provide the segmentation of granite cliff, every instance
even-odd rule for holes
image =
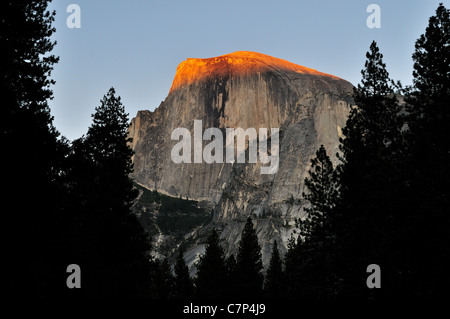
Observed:
[[[198,253],[202,251],[204,236],[212,226],[219,228],[227,254],[235,253],[246,217],[252,215],[263,252],[263,260],[267,264],[272,243],[276,238],[282,251],[286,249],[286,242],[295,228],[294,219],[303,216],[301,197],[303,182],[309,168],[311,158],[320,145],[324,144],[334,161],[338,146],[338,140],[348,115],[353,87],[349,82],[334,76],[259,53],[239,51],[226,55],[205,59],[188,59],[179,65],[168,96],[155,111],[139,111],[132,120],[129,130],[134,151],[134,172],[131,177],[140,185],[166,195],[197,201],[213,215],[210,221],[184,235],[184,239],[190,239],[186,256],[192,263]],[[261,163],[193,163],[173,163],[170,152],[178,141],[170,139],[173,130],[180,127],[187,128],[193,136],[194,120],[202,120],[203,129],[214,127],[223,131],[227,128],[279,128],[279,166],[276,174],[260,174]],[[203,147],[209,142],[203,140]]]

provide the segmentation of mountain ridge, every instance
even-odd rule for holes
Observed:
[[[211,76],[224,75],[228,73],[232,76],[261,72],[265,69],[281,69],[296,72],[302,74],[309,74],[319,76],[325,76],[336,79],[340,79],[339,77],[329,74],[317,71],[317,70],[296,64],[283,59],[277,58],[257,52],[247,51],[237,51],[232,53],[210,58],[188,58],[179,64],[169,94],[183,85],[188,85],[195,81],[199,81]]]
[[[273,240],[277,240],[281,252],[285,251],[291,234],[295,234],[295,220],[304,216],[301,200],[304,179],[307,175],[311,159],[322,143],[335,164],[341,130],[345,125],[352,99],[353,85],[347,81],[318,71],[305,73],[282,67],[261,67],[256,73],[254,68],[242,68],[243,72],[236,72],[227,60],[208,65],[206,76],[197,76],[193,67],[191,81],[184,82],[171,91],[163,102],[153,111],[139,111],[129,127],[129,133],[132,139],[134,171],[131,176],[136,182],[150,189],[176,197],[187,198],[206,203],[213,209],[212,222],[198,229],[190,238],[195,237],[187,253],[191,260],[197,259],[188,252],[198,253],[208,230],[213,226],[220,231],[222,241],[228,255],[235,253],[242,228],[247,216],[253,216],[258,235],[263,251],[263,261],[267,264]],[[223,132],[228,128],[255,128],[278,128],[280,133],[279,158],[279,169],[275,175],[260,175],[261,162],[254,163],[174,163],[171,158],[171,150],[178,141],[170,139],[175,128],[185,128],[194,136],[194,120],[202,120],[202,129],[217,128]],[[174,79],[186,78],[182,73],[190,70],[179,66]],[[202,141],[203,148],[210,141]]]

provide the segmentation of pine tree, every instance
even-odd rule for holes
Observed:
[[[180,299],[190,300],[193,295],[193,286],[191,278],[190,278],[188,266],[187,266],[183,255],[183,251],[180,249],[179,253],[176,260],[174,268],[175,278],[175,283],[174,292],[175,298]]]
[[[332,163],[326,152],[325,148],[323,145],[317,150],[315,158],[311,159],[311,167],[309,171],[310,178],[305,178],[305,187],[308,191],[303,193],[303,199],[309,204],[304,209],[307,215],[305,219],[300,224],[301,235],[305,237],[309,240],[315,240],[317,245],[322,245],[326,235],[327,222],[330,214],[337,204],[339,199],[339,182]],[[316,236],[316,238],[311,237]]]
[[[402,184],[401,177],[403,155],[402,148],[403,138],[401,130],[402,125],[399,106],[395,92],[399,87],[390,78],[380,52],[375,42],[372,42],[362,74],[362,81],[354,91],[354,99],[357,106],[352,109],[343,132],[345,136],[341,141],[339,158],[342,162],[337,169],[340,185],[341,198],[338,205],[334,210],[331,223],[332,235],[338,238],[337,245],[339,249],[339,261],[336,261],[336,268],[341,274],[337,276],[344,294],[362,296],[368,292],[360,282],[365,278],[364,268],[375,262],[382,264],[395,255],[388,243],[392,232],[395,227],[392,221],[398,213],[399,202],[397,196]],[[388,292],[390,287],[383,291]]]
[[[205,252],[200,259],[197,268],[197,276],[195,281],[196,287],[196,294],[199,299],[219,299],[223,298],[227,291],[226,284],[227,286],[226,277],[227,271],[225,263],[225,253],[219,242],[219,237],[217,232],[214,228],[208,239]]]
[[[7,245],[4,253],[5,281],[3,285],[9,297],[51,297],[60,295],[60,282],[64,282],[64,264],[63,257],[66,247],[61,229],[65,222],[60,210],[64,202],[64,192],[62,188],[60,177],[67,144],[63,139],[58,139],[59,134],[55,128],[47,101],[53,97],[51,87],[55,82],[49,78],[53,67],[58,61],[57,57],[50,54],[56,43],[50,39],[55,30],[52,24],[56,13],[47,11],[48,0],[20,0],[16,1],[2,1],[0,5],[0,43],[2,50],[0,89],[2,100],[0,111],[0,144],[2,148],[1,166],[4,170],[2,176],[2,181],[5,186],[2,190],[2,201],[9,204],[3,210],[3,225],[10,230],[20,224],[20,230],[5,235],[15,245]]]
[[[262,271],[263,267],[262,262],[261,248],[259,245],[257,236],[251,219],[249,216],[242,232],[236,263],[236,269],[238,288],[235,295],[241,298],[256,298],[261,297],[262,293],[263,278]]]
[[[431,107],[429,103],[444,102],[449,102],[445,99],[450,95],[450,81],[449,83],[450,63],[449,59],[450,49],[449,45],[450,35],[449,10],[441,2],[436,10],[436,15],[430,18],[425,33],[420,36],[415,45],[415,51],[412,57],[414,62],[413,78],[414,87],[417,91],[413,93],[423,104],[421,110],[432,115],[432,111],[426,111],[427,108]],[[420,108],[420,104],[414,106]]]
[[[264,287],[266,296],[271,299],[279,299],[283,297],[283,281],[282,262],[277,246],[276,240],[274,240],[272,252],[268,270],[266,274]]]
[[[396,147],[400,141],[400,134],[401,122],[398,115],[401,110],[398,103],[395,91],[400,89],[400,84],[395,84],[389,77],[383,58],[375,41],[370,45],[370,50],[366,55],[365,69],[361,70],[362,78],[361,84],[358,84],[354,91],[353,97],[357,106],[352,108],[350,114],[343,132],[345,138],[341,140],[341,159],[344,164],[348,161],[355,161],[368,151],[370,151],[367,157],[376,154],[379,158],[382,154],[386,160],[392,153],[397,151]]]
[[[449,126],[450,118],[450,11],[441,3],[436,10],[436,14],[430,18],[426,29],[416,42],[413,57],[414,66],[413,75],[413,86],[407,93],[409,133],[407,137],[409,159],[405,166],[408,171],[403,197],[405,210],[408,211],[408,222],[403,233],[396,241],[402,246],[415,248],[403,251],[405,265],[403,270],[404,282],[415,282],[407,288],[408,293],[418,296],[437,296],[448,289],[449,280],[446,274],[450,265],[446,256],[450,255],[448,243],[450,239],[448,228],[450,224],[450,218],[448,213],[450,188],[449,184],[450,176],[449,161],[450,163],[450,130]]]
[[[331,229],[331,225],[333,218],[333,210],[337,207],[340,197],[340,186],[337,174],[330,159],[327,154],[324,146],[322,144],[316,153],[316,157],[311,160],[311,167],[309,170],[309,178],[305,178],[305,188],[307,191],[303,193],[306,216],[303,220],[299,220],[300,235],[302,236],[303,240],[294,251],[301,255],[296,265],[302,285],[297,291],[298,297],[309,297],[324,298],[334,294],[333,280],[329,278],[334,278],[333,262],[334,252],[334,242],[335,236]]]
[[[129,146],[130,140],[127,135],[128,121],[127,115],[119,97],[115,97],[115,92],[112,87],[103,98],[93,117],[93,123],[89,128],[86,136],[74,142],[69,160],[71,169],[68,173],[69,187],[74,204],[73,212],[77,217],[77,222],[81,236],[79,245],[84,249],[79,251],[76,258],[86,264],[84,292],[89,296],[140,298],[149,296],[151,283],[149,255],[150,245],[142,228],[130,208],[136,195],[129,175],[132,171],[131,157],[133,153]]]
[[[333,213],[340,200],[340,183],[336,172],[331,161],[326,152],[325,147],[321,145],[311,163],[309,171],[309,177],[305,178],[305,192],[303,192],[304,208],[306,215],[303,220],[298,220],[298,226],[300,230],[300,235],[296,240],[292,237],[289,242],[285,260],[287,293],[288,298],[327,298],[335,295],[334,253],[334,242],[335,236],[332,229]]]
[[[236,269],[236,260],[233,254],[232,254],[226,259],[226,263],[227,273],[229,277],[233,277],[235,275]]]
[[[226,260],[226,269],[227,273],[226,276],[227,280],[225,296],[227,298],[233,298],[238,288],[237,274],[236,271],[236,260],[233,254],[231,254]]]
[[[298,299],[301,295],[303,288],[303,281],[302,283],[303,275],[303,270],[302,266],[304,261],[302,253],[302,244],[303,244],[301,236],[298,236],[297,239],[292,235],[288,242],[288,249],[285,255],[284,262],[285,267],[284,274],[284,290],[283,297],[290,299]]]
[[[154,279],[156,287],[156,293],[157,299],[167,300],[174,298],[174,293],[175,279],[172,273],[170,265],[168,260],[169,259],[165,258],[156,262],[157,264],[156,275]]]

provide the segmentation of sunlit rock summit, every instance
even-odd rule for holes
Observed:
[[[212,221],[185,235],[190,241],[189,250],[194,261],[194,254],[202,251],[203,233],[212,226],[219,228],[227,254],[236,253],[241,232],[247,216],[252,216],[263,251],[264,262],[268,261],[273,240],[277,240],[281,250],[285,249],[287,240],[295,228],[294,219],[303,216],[301,197],[303,182],[310,165],[310,159],[322,143],[334,160],[338,147],[338,140],[348,115],[353,85],[335,76],[256,52],[239,51],[226,55],[204,59],[190,58],[180,63],[168,95],[158,108],[153,111],[139,111],[132,120],[129,130],[135,155],[133,179],[142,186],[172,196],[202,201],[213,213]],[[175,163],[171,160],[171,149],[178,142],[170,139],[173,130],[180,127],[187,128],[194,135],[194,120],[202,120],[203,130],[214,127],[223,131],[227,128],[269,128],[279,128],[279,168],[275,174],[260,174],[260,163]],[[209,143],[203,140],[203,146]]]

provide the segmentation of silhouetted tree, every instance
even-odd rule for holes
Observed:
[[[62,165],[67,149],[67,141],[58,139],[59,134],[53,125],[53,121],[47,101],[52,98],[51,86],[55,82],[49,78],[54,65],[59,59],[50,53],[56,43],[50,39],[55,30],[52,25],[56,13],[47,11],[48,0],[17,1],[2,1],[0,8],[0,43],[2,50],[0,89],[2,100],[0,111],[0,144],[3,150],[1,158],[2,176],[2,198],[5,206],[2,210],[2,223],[8,231],[5,237],[11,242],[5,247],[4,253],[5,281],[3,285],[9,297],[47,297],[58,296],[65,284],[66,268],[64,257],[66,246],[63,241],[62,226],[64,219],[59,209],[64,202],[64,192],[61,185]]]
[[[392,225],[390,221],[398,214],[398,193],[401,188],[401,162],[403,158],[400,109],[395,92],[399,87],[390,78],[376,43],[372,42],[362,74],[362,81],[354,91],[354,99],[357,106],[352,108],[343,133],[345,137],[341,141],[339,157],[342,163],[338,168],[341,198],[331,218],[332,233],[337,239],[336,245],[340,251],[335,251],[339,258],[335,263],[339,273],[337,279],[343,294],[362,297],[375,292],[368,290],[364,283],[367,276],[365,272],[367,266],[372,263],[385,264],[394,254],[388,243]],[[386,287],[384,292],[388,293],[390,289]]]
[[[164,259],[156,261],[156,274],[154,279],[156,288],[156,293],[157,299],[161,299],[165,300],[174,298],[175,279],[172,273],[170,265],[166,257]]]
[[[175,283],[174,292],[175,298],[180,299],[190,300],[193,295],[193,284],[189,274],[189,269],[187,265],[183,256],[183,251],[180,249],[179,253],[176,260],[174,268],[175,278]]]
[[[236,270],[236,260],[233,254],[231,254],[226,260],[225,264],[226,266],[227,277],[226,292],[225,294],[226,298],[233,298],[238,288],[238,282]]]
[[[404,210],[408,212],[408,221],[401,235],[397,239],[398,246],[411,247],[402,251],[405,261],[402,271],[403,283],[408,293],[417,296],[437,296],[448,290],[449,280],[446,274],[450,265],[448,258],[450,254],[449,246],[450,238],[448,230],[450,223],[450,217],[448,213],[450,188],[449,184],[450,176],[450,128],[449,124],[450,120],[450,11],[441,3],[436,10],[436,14],[430,18],[426,30],[415,43],[413,79],[413,87],[406,93],[408,129],[407,142],[409,158],[405,166],[408,173],[403,194]]]
[[[226,264],[227,272],[229,276],[229,277],[233,277],[235,275],[236,269],[236,260],[233,254],[231,254],[226,260]]]
[[[326,152],[325,148],[323,145],[317,150],[315,158],[311,159],[311,167],[309,171],[309,177],[305,178],[305,186],[307,193],[303,192],[302,196],[307,204],[304,209],[306,213],[306,217],[300,222],[300,227],[301,235],[305,237],[309,240],[315,240],[317,245],[322,246],[325,239],[328,223],[329,215],[336,206],[339,199],[339,182],[332,163]]]
[[[285,267],[284,274],[284,280],[283,282],[284,286],[283,297],[287,299],[298,299],[304,289],[302,280],[303,278],[303,269],[302,265],[304,260],[302,254],[302,239],[299,235],[297,239],[292,235],[288,242],[288,249],[284,257],[284,263]]]
[[[290,254],[296,254],[297,263],[291,266],[297,268],[295,272],[299,278],[300,285],[296,289],[296,293],[298,297],[315,298],[326,298],[335,295],[337,292],[334,286],[335,276],[334,269],[334,246],[335,235],[332,230],[331,226],[333,211],[338,205],[340,197],[340,186],[337,174],[330,159],[327,154],[324,146],[323,145],[317,150],[316,155],[311,161],[311,167],[309,170],[309,177],[305,178],[305,192],[303,192],[304,208],[306,215],[304,219],[298,221],[301,236],[303,240],[295,244],[295,248],[291,250]]]
[[[119,96],[115,97],[115,92],[112,87],[101,101],[101,104],[93,115],[93,124],[89,127],[87,136],[73,142],[71,157],[69,157],[70,169],[68,173],[69,187],[74,204],[73,213],[76,214],[81,236],[79,245],[84,249],[79,249],[76,258],[84,263],[85,293],[91,297],[125,297],[132,298],[149,296],[151,283],[149,255],[150,245],[136,217],[130,208],[137,193],[129,176],[132,171],[131,157],[133,153],[129,146],[130,140],[127,135],[128,118]]]
[[[448,57],[450,50],[448,44],[450,40],[449,10],[441,2],[436,10],[436,15],[430,17],[425,33],[421,35],[415,44],[415,51],[412,56],[414,64],[413,77],[414,89],[410,97],[414,97],[418,100],[413,109],[417,113],[426,113],[429,118],[423,118],[424,121],[430,120],[434,117],[438,117],[448,113],[443,105],[435,105],[438,103],[443,103],[448,101],[450,86],[449,80],[450,64]]]
[[[214,228],[208,239],[206,246],[205,253],[200,258],[197,268],[198,269],[195,282],[196,288],[196,296],[201,299],[218,299],[223,298],[226,293],[226,284],[227,286],[226,277],[227,271],[225,263],[225,253],[219,242],[219,237],[216,230]]]
[[[274,240],[272,252],[268,270],[266,274],[264,288],[266,296],[271,299],[281,299],[283,296],[283,287],[284,289],[283,281],[282,262],[277,246],[276,240]]]
[[[236,267],[237,283],[238,287],[236,292],[236,296],[242,298],[257,298],[262,296],[263,277],[262,272],[263,267],[262,263],[261,248],[259,245],[257,236],[251,218],[248,217],[241,236],[236,262]]]

